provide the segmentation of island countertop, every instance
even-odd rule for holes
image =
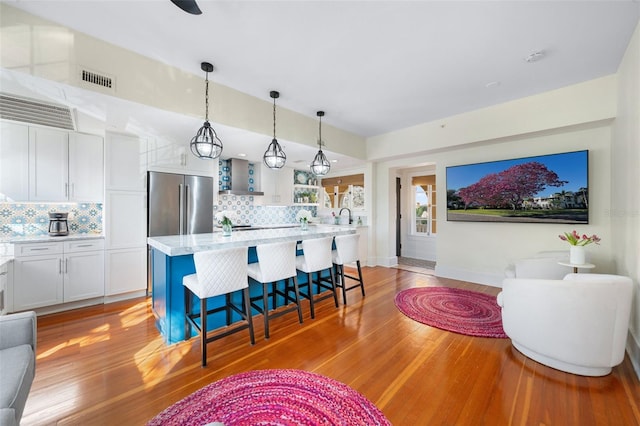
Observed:
[[[287,228],[234,231],[231,236],[223,236],[221,232],[202,234],[197,234],[153,237],[148,237],[148,245],[169,256],[178,256],[192,254],[199,251],[238,247],[252,247],[260,244],[291,241],[295,241],[356,233],[356,228],[348,226],[320,225],[309,225],[308,230],[302,230],[299,226]]]

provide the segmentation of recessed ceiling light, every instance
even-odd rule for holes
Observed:
[[[337,159],[336,159],[329,160],[333,163],[337,163],[339,161]]]
[[[525,56],[525,61],[529,63],[534,62],[540,60],[544,57],[544,53],[541,49],[540,51],[537,51],[533,52],[526,57]]]
[[[501,82],[497,81],[491,81],[493,82],[486,83],[485,86],[487,88],[492,88],[500,86]]]
[[[248,155],[244,153],[240,153],[239,152],[238,157],[245,157]]]

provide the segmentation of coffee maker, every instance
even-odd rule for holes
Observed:
[[[49,230],[48,232],[50,236],[64,236],[68,235],[68,224],[67,220],[68,216],[68,213],[53,212],[49,214],[50,223],[49,221]]]

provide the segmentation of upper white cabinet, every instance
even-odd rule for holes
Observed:
[[[29,147],[28,126],[2,121],[0,123],[0,201],[21,201],[28,200],[29,190],[28,157]]]
[[[69,136],[68,132],[54,129],[29,127],[29,201],[67,201],[69,193],[68,170],[68,146]]]
[[[260,166],[260,177],[261,189],[264,193],[264,197],[257,197],[253,199],[257,202],[261,202],[264,206],[274,206],[278,205],[287,206],[293,204],[293,193],[294,171],[292,168],[284,167],[280,169],[270,169],[264,165]]]
[[[207,176],[213,176],[216,169],[217,160],[210,160],[197,158],[190,150],[189,140],[185,143],[177,143],[167,139],[156,138],[149,140],[148,161],[148,170],[175,173],[191,174]]]
[[[84,202],[99,202],[103,200],[104,176],[104,153],[103,138],[99,136],[79,133],[69,133],[69,200]]]
[[[88,202],[100,202],[103,198],[103,186],[104,166],[103,143],[101,136],[89,135],[43,127],[28,126],[6,122],[2,122],[2,137],[0,141],[0,191],[9,201],[33,201],[52,202],[65,201]]]
[[[146,191],[147,151],[147,140],[133,136],[123,135],[115,133],[107,133],[106,138],[106,190],[113,190],[136,191]]]

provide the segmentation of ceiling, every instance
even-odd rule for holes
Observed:
[[[1,0],[13,6],[200,76],[200,62],[204,60],[215,64],[211,80],[268,101],[270,89],[281,91],[278,105],[314,118],[317,110],[326,110],[324,122],[365,137],[376,135],[615,73],[640,16],[640,3],[636,1],[296,1],[225,1],[197,0],[203,15],[189,15],[167,0],[115,1],[111,0]],[[536,52],[542,52],[538,60],[528,62],[525,58]]]

